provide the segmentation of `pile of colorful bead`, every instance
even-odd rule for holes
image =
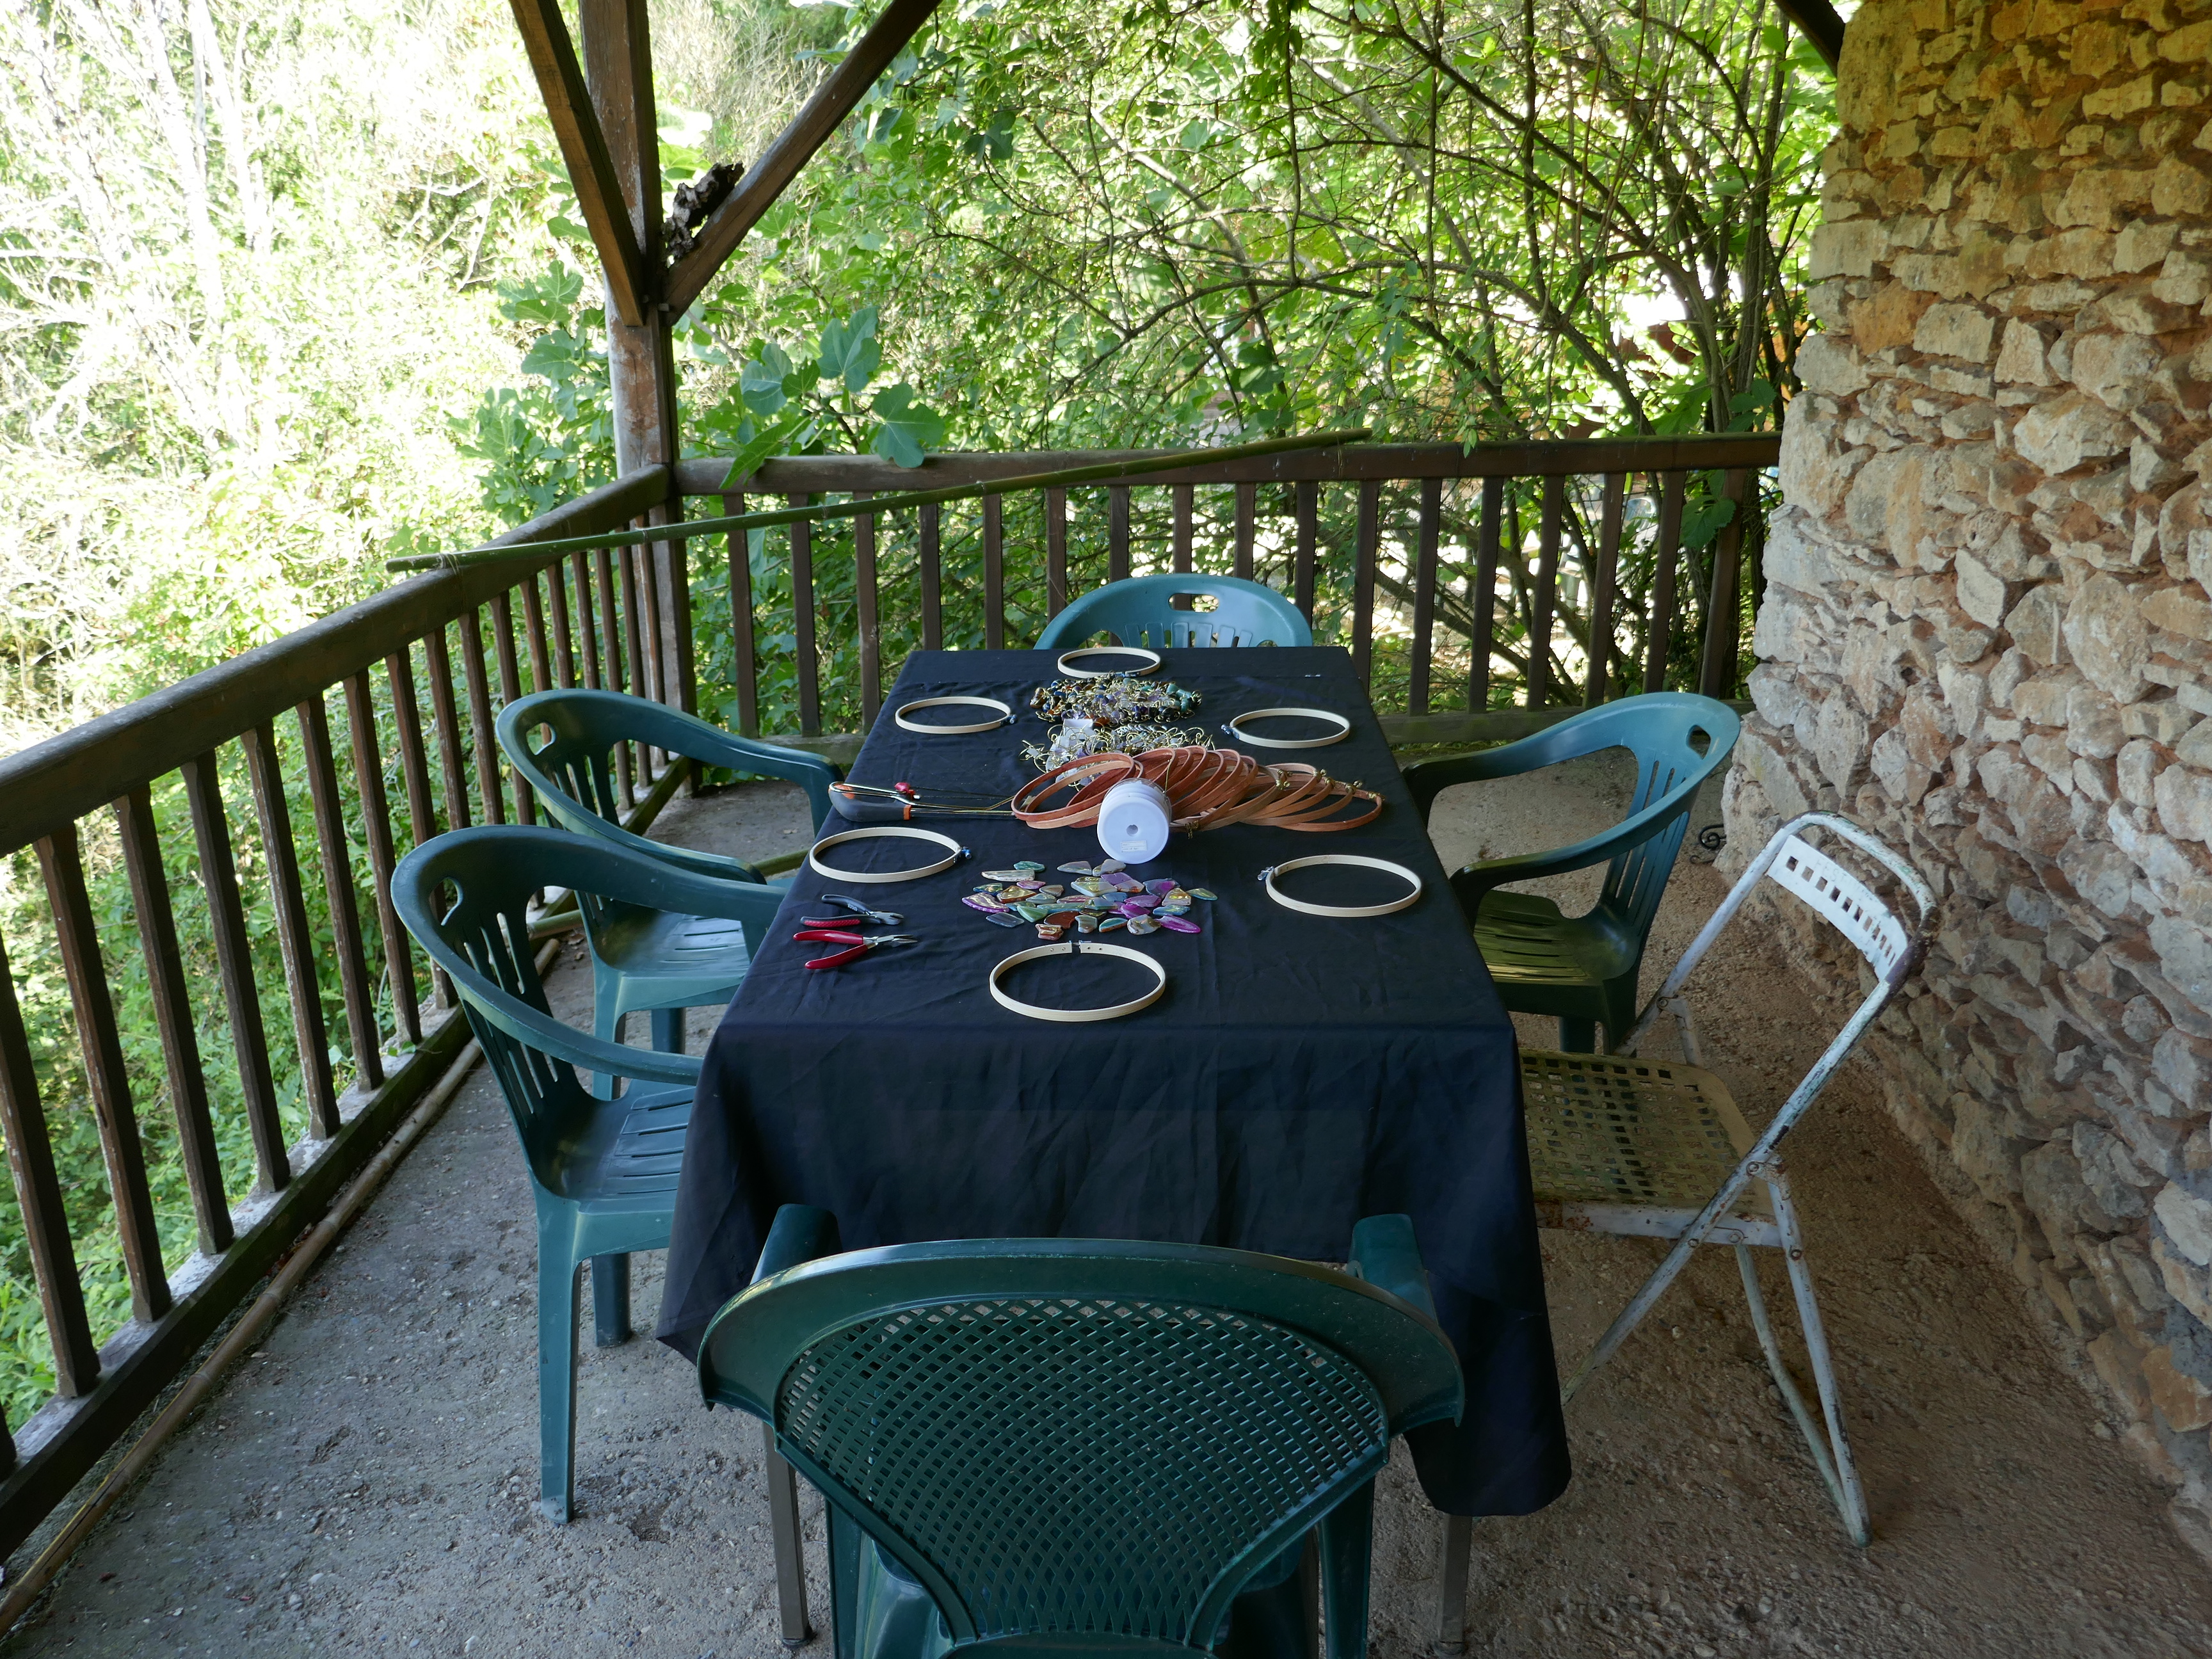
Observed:
[[[1185,889],[1171,878],[1142,882],[1127,873],[1126,864],[1109,858],[1094,866],[1083,860],[1061,865],[1058,872],[1073,878],[1065,884],[1044,882],[1042,863],[1021,860],[1010,870],[982,872],[986,882],[961,901],[994,924],[1009,927],[1032,922],[1042,939],[1059,940],[1072,926],[1080,935],[1125,930],[1137,937],[1164,930],[1197,935],[1202,928],[1188,916],[1194,901],[1212,901],[1216,895],[1202,888]]]

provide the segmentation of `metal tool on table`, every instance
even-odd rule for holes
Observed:
[[[981,804],[956,805],[924,799],[913,785],[902,781],[888,787],[844,782],[830,786],[830,802],[839,816],[859,824],[910,823],[919,817],[939,816],[1011,817],[1006,807],[1006,797],[969,793],[962,798]]]
[[[804,928],[792,935],[794,941],[830,943],[849,947],[841,951],[805,962],[807,969],[831,969],[862,957],[878,947],[913,945],[921,942],[919,936],[902,934],[867,936],[849,931],[832,928]]]
[[[833,906],[846,913],[839,916],[801,918],[801,926],[809,928],[825,927],[847,929],[873,926],[896,927],[903,924],[903,915],[875,909],[860,900],[845,895],[825,893],[817,896],[817,903]]]

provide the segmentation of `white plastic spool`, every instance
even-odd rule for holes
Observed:
[[[1160,785],[1143,778],[1130,778],[1109,788],[1100,806],[1097,826],[1101,847],[1109,856],[1130,865],[1148,863],[1165,852],[1171,831],[1172,803]]]

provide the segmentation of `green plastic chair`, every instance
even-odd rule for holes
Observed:
[[[399,920],[450,980],[512,1115],[530,1170],[538,1219],[538,1394],[541,1438],[541,1509],[561,1522],[573,1510],[577,1266],[592,1261],[598,1341],[604,1346],[629,1337],[628,1253],[668,1246],[678,1170],[701,1061],[697,1058],[623,1047],[572,1030],[551,1016],[529,943],[526,907],[538,889],[554,884],[640,906],[675,902],[765,939],[783,894],[775,888],[702,877],[614,847],[551,829],[494,825],[447,833],[412,851],[396,868],[391,887]],[[577,1066],[637,1081],[617,1100],[597,1099],[578,1081]]]
[[[814,755],[732,736],[678,710],[625,694],[585,690],[545,691],[517,700],[502,709],[495,726],[499,745],[554,820],[564,828],[696,875],[759,884],[763,873],[750,864],[714,854],[653,842],[623,828],[609,755],[620,742],[642,743],[704,764],[793,780],[806,789],[817,829],[832,810],[828,787],[840,777],[836,768]],[[580,894],[579,907],[594,973],[595,1035],[610,1042],[619,1041],[623,1017],[637,1011],[651,1015],[653,1047],[671,1053],[682,1049],[682,1010],[728,1003],[750,966],[744,934],[718,918],[678,914],[659,904],[629,904]],[[539,746],[532,740],[541,727],[552,733]],[[594,1086],[609,1093],[612,1080],[603,1079]]]
[[[1553,851],[1473,862],[1453,874],[1452,884],[1507,1010],[1558,1018],[1562,1051],[1595,1053],[1595,1027],[1603,1024],[1609,1042],[1617,1042],[1637,1018],[1638,975],[1645,941],[1674,864],[1697,789],[1726,760],[1741,730],[1738,714],[1721,702],[1692,694],[1661,692],[1604,703],[1524,739],[1480,753],[1418,763],[1403,774],[1425,821],[1440,791],[1457,784],[1513,776],[1618,746],[1632,750],[1638,768],[1638,785],[1628,817],[1610,831]],[[1504,885],[1589,867],[1608,864],[1600,897],[1589,913],[1569,919],[1550,898],[1499,890]]]
[[[1185,574],[1150,575],[1115,580],[1075,600],[1050,621],[1038,641],[1038,648],[1063,650],[1082,645],[1101,632],[1111,634],[1118,644],[1159,648],[1219,646],[1311,646],[1310,625],[1287,599],[1263,584],[1230,576]],[[1211,595],[1217,603],[1210,612],[1176,606],[1176,599]]]
[[[793,1205],[779,1212],[752,1285],[718,1314],[702,1340],[698,1364],[704,1398],[763,1419],[781,1451],[827,1499],[836,1659],[931,1659],[963,1650],[1011,1659],[1311,1650],[1298,1572],[1310,1537],[1316,1541],[1328,1659],[1365,1659],[1373,1483],[1395,1434],[1461,1414],[1462,1376],[1434,1315],[1408,1218],[1371,1217],[1354,1230],[1351,1271],[1220,1248],[1097,1240],[980,1240],[915,1244],[838,1255],[836,1223],[826,1212]],[[1249,1638],[1254,1618],[1289,1637],[1264,1647]]]

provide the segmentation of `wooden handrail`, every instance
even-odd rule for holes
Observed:
[[[1249,483],[1540,477],[1773,467],[1778,461],[1780,435],[1770,433],[1712,436],[1546,441],[1496,444],[1360,444],[1311,452],[1295,452],[1147,476],[1138,486]],[[919,469],[900,467],[873,455],[831,455],[776,458],[739,481],[727,481],[727,461],[697,458],[678,464],[677,489],[684,496],[909,490],[1109,462],[1133,461],[1170,452],[1152,449],[958,453],[932,455]]]

